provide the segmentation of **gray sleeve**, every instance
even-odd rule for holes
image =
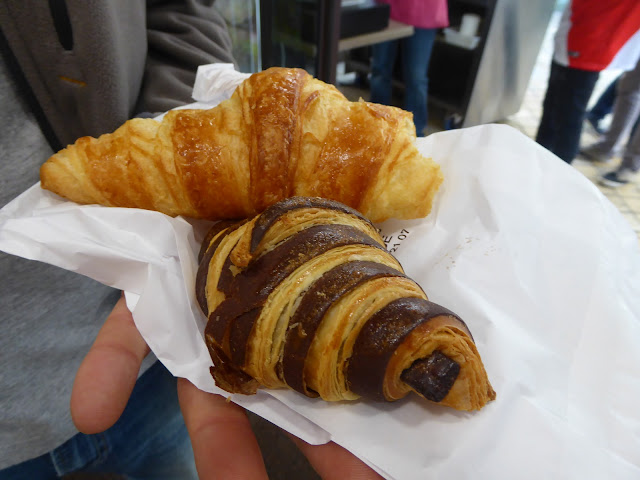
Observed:
[[[162,112],[192,101],[191,94],[198,65],[214,63],[235,63],[232,54],[232,45],[225,21],[215,8],[213,0],[147,0],[147,33],[148,51],[142,88],[137,108],[137,112]]]
[[[0,27],[15,58],[48,123],[62,146],[75,141],[78,137],[86,135],[96,136],[114,129],[131,116],[139,93],[147,50],[144,3],[126,0],[62,0],[46,2],[39,0],[3,0],[0,4]]]
[[[232,62],[231,43],[224,20],[214,8],[212,0],[147,0],[146,4],[141,0],[59,0],[46,2],[41,0],[1,0],[0,5],[0,28],[45,117],[61,146],[74,142],[79,136],[96,136],[113,131],[128,119],[140,112],[160,112],[191,101],[191,92],[197,68],[201,63]]]

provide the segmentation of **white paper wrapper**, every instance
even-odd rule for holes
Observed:
[[[197,102],[214,103],[216,104],[225,99],[230,97],[237,86],[251,75],[237,72],[234,68],[233,64],[217,64],[201,65],[198,69],[192,93],[192,98]]]
[[[465,413],[434,405],[413,396],[394,403],[328,403],[289,391],[262,391],[251,397],[233,395],[232,400],[309,442],[337,441],[389,479],[462,478],[503,479],[640,479],[640,335],[640,256],[637,237],[614,206],[582,175],[509,126],[489,125],[435,134],[417,141],[420,151],[441,164],[445,179],[430,216],[423,220],[390,221],[380,225],[389,248],[433,300],[457,312],[469,324],[498,398],[479,412]],[[220,393],[207,371],[210,363],[202,335],[206,320],[194,300],[194,282],[199,242],[209,224],[138,210],[75,205],[35,186],[0,211],[0,250],[57,265],[126,291],[136,324],[158,358],[177,376],[186,377],[203,390]],[[238,78],[233,71],[225,71],[231,82]]]

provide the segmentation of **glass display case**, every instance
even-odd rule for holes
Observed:
[[[303,68],[319,79],[329,83],[335,83],[339,54],[351,49],[410,34],[412,26],[407,32],[404,25],[397,25],[390,21],[390,5],[373,0],[261,0],[261,6],[263,49],[263,67],[274,65]]]
[[[262,70],[261,45],[261,29],[260,0],[216,0],[215,5],[227,23],[232,42],[233,54],[240,72],[253,73]]]
[[[340,33],[341,0],[261,0],[260,7],[262,22],[262,62],[263,68],[274,66],[296,67],[303,68],[319,79],[333,83],[335,76],[335,68],[337,61],[337,49]]]

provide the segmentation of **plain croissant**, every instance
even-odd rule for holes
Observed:
[[[210,371],[219,387],[233,393],[252,394],[259,388],[290,388],[311,397],[318,396],[327,401],[353,400],[360,397],[384,401],[396,400],[413,391],[429,400],[461,410],[477,410],[496,397],[467,326],[456,314],[430,301],[418,284],[406,276],[397,260],[387,251],[375,227],[358,212],[340,203],[326,199],[294,197],[275,204],[253,219],[236,222],[219,222],[212,227],[202,244],[196,287],[198,302],[208,318],[204,336],[214,364]]]
[[[420,218],[429,213],[434,195],[443,179],[437,164],[421,155],[413,144],[416,138],[411,114],[400,109],[361,101],[349,102],[334,86],[323,83],[300,69],[272,68],[251,76],[238,87],[231,98],[208,110],[189,109],[169,111],[160,122],[153,119],[130,119],[114,132],[96,138],[84,137],[54,155],[42,166],[40,174],[42,187],[78,203],[157,210],[172,216],[180,215],[213,220],[253,216],[279,200],[296,195],[332,198],[355,208],[375,222],[391,218]]]

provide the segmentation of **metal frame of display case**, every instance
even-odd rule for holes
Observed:
[[[315,77],[328,83],[335,83],[339,41],[341,0],[318,0],[317,26],[318,38],[309,51],[315,56]],[[274,59],[272,46],[275,36],[272,20],[274,16],[274,0],[260,0],[262,60],[263,69],[277,64]],[[309,47],[298,40],[298,48],[302,50]]]

